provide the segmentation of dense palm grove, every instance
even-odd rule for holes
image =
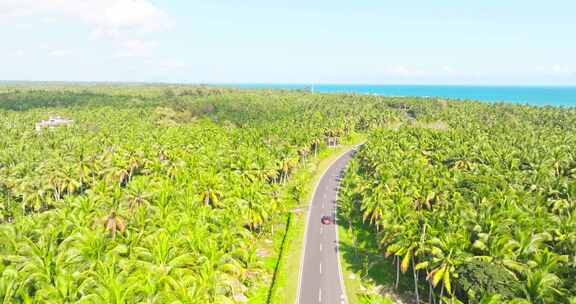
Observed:
[[[6,85],[0,88],[0,260],[0,299],[6,303],[234,303],[253,298],[258,289],[269,287],[271,272],[262,266],[262,258],[257,254],[260,244],[279,231],[276,219],[288,213],[300,197],[285,186],[294,172],[326,147],[326,136],[345,138],[348,134],[395,120],[394,109],[381,102],[381,98],[311,94],[306,92],[244,91],[187,86],[137,86]],[[35,130],[35,123],[57,114],[73,121],[70,125]]]
[[[341,212],[354,234],[367,229],[379,243],[381,258],[393,263],[398,276],[410,278],[414,285],[412,296],[423,302],[438,303],[576,303],[576,113],[575,109],[543,108],[515,105],[448,102],[440,105],[412,103],[404,106],[414,119],[427,122],[398,125],[375,131],[352,163],[345,178]],[[365,223],[357,226],[358,219]]]
[[[270,287],[273,269],[265,267],[259,249],[277,234],[282,234],[282,220],[301,199],[298,187],[288,187],[295,173],[325,149],[328,138],[344,139],[357,132],[370,133],[369,141],[358,153],[344,181],[341,214],[353,230],[363,229],[353,224],[359,220],[365,222],[371,235],[380,242],[379,255],[397,266],[397,274],[414,279],[414,297],[424,302],[505,303],[575,303],[576,290],[576,220],[574,216],[576,188],[576,111],[566,109],[423,99],[311,93],[295,91],[242,90],[187,86],[121,85],[0,85],[0,298],[5,303],[235,303],[257,298],[258,291]],[[70,125],[35,130],[35,123],[56,115],[72,120]]]

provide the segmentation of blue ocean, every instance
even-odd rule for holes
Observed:
[[[506,102],[544,106],[548,105],[553,106],[557,106],[572,107],[576,106],[576,86],[479,86],[457,85],[340,85],[323,84],[319,85],[291,84],[242,84],[232,86],[246,88],[265,88],[288,89],[308,89],[317,92],[323,92],[332,93],[341,92],[382,95],[383,96],[407,96],[430,97],[438,97],[455,99],[476,100],[490,102]]]

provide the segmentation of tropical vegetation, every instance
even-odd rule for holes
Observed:
[[[353,241],[370,239],[376,250],[369,257],[394,266],[396,288],[412,289],[411,297],[422,303],[576,303],[576,221],[575,217],[576,175],[576,110],[570,109],[417,98],[384,97],[350,94],[323,94],[294,90],[246,90],[200,86],[136,84],[0,84],[0,300],[4,303],[260,303],[269,301],[275,275],[286,228],[310,181],[296,178],[299,171],[329,151],[328,143],[344,142],[360,133],[370,137],[351,163],[342,185],[340,216]],[[56,115],[71,123],[37,129],[35,124]]]
[[[437,303],[576,303],[576,110],[569,108],[537,107],[501,104],[484,104],[472,102],[439,101],[435,102],[406,102],[405,109],[412,118],[410,122],[375,130],[350,165],[343,183],[340,212],[341,218],[350,234],[358,243],[368,235],[377,251],[377,259],[392,266],[396,274],[392,282],[397,289],[401,280],[412,282],[410,297],[418,302]]]
[[[266,302],[274,270],[268,259],[277,254],[270,242],[284,232],[285,220],[301,196],[302,184],[288,187],[295,172],[308,163],[316,161],[316,156],[326,149],[327,137],[345,139],[353,134],[394,118],[393,112],[379,98],[314,94],[301,91],[238,90],[200,86],[77,84],[7,84],[0,86],[0,250],[0,300],[6,303],[214,303]],[[55,115],[72,123],[35,129],[35,124]]]

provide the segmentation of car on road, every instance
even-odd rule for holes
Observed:
[[[322,224],[328,225],[332,223],[332,218],[329,216],[323,216],[321,219]]]

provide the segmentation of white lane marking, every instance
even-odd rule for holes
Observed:
[[[320,263],[319,267],[320,265],[319,270],[320,274],[322,274],[322,263]]]
[[[323,231],[323,227],[321,225],[320,229],[320,233],[321,235]]]
[[[320,243],[320,247],[318,248],[320,248],[320,252],[322,252],[323,246],[322,248],[322,243]]]
[[[302,281],[302,277],[304,265],[307,241],[308,241],[307,236],[308,232],[309,224],[311,220],[311,209],[313,205],[314,200],[312,199],[309,203],[309,208],[307,213],[306,218],[304,233],[304,240],[302,248],[300,257],[301,259],[298,280],[298,289],[296,303],[300,304],[301,300],[300,298],[301,296]],[[318,190],[321,181],[325,176],[330,168],[345,156],[349,154],[350,151],[346,151],[339,155],[336,159],[332,161],[329,165],[323,172],[320,178],[316,184],[311,198],[314,198]],[[342,275],[340,267],[340,260],[338,255],[338,262],[339,274],[342,287],[343,283]],[[357,145],[358,147],[364,143]]]
[[[321,303],[322,301],[322,291],[320,288],[319,291],[318,302]]]
[[[322,209],[326,208],[325,207],[324,200],[322,203]]]
[[[327,197],[326,193],[324,193],[323,198],[326,199]]]

